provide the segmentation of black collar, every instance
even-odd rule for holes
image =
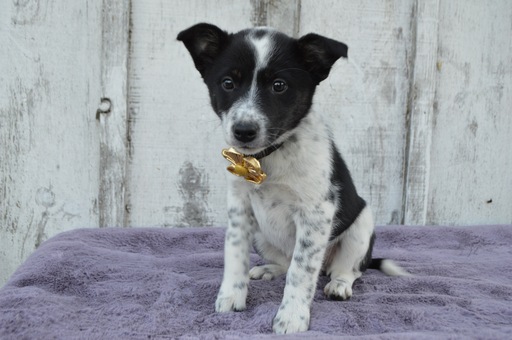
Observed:
[[[253,155],[246,155],[244,156],[252,157],[258,160],[259,160],[269,155],[278,149],[284,144],[282,143],[278,143],[280,144],[272,145],[271,145],[265,149]]]

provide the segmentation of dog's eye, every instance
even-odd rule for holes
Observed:
[[[232,78],[228,77],[224,77],[222,81],[222,87],[227,91],[231,91],[233,90],[235,86],[233,81]]]
[[[287,90],[287,86],[286,82],[280,79],[278,79],[274,81],[272,89],[275,93],[282,93]]]

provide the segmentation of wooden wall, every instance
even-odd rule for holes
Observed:
[[[59,232],[80,227],[225,226],[225,163],[219,152],[225,146],[219,122],[209,107],[206,89],[185,48],[174,39],[179,31],[199,22],[211,22],[231,31],[258,25],[273,26],[294,37],[314,31],[349,44],[349,59],[336,63],[329,78],[320,85],[313,108],[329,117],[339,146],[362,196],[371,204],[378,224],[512,224],[512,215],[512,38],[512,7],[509,1],[443,0],[348,1],[332,0],[201,0],[103,1],[72,2],[27,0],[3,2],[0,14],[0,207],[0,285],[41,242]]]

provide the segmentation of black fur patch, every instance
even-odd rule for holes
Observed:
[[[366,202],[358,195],[349,171],[339,152],[333,142],[331,148],[333,162],[332,167],[331,182],[332,186],[338,188],[337,197],[337,209],[336,211],[330,238],[331,241],[349,228],[357,218],[366,205]]]
[[[359,271],[363,273],[366,269],[370,268],[370,265],[373,264],[372,257],[372,253],[376,235],[377,234],[373,233],[370,239],[369,247],[365,256],[363,260],[360,265]],[[379,261],[378,268],[375,269],[380,269],[380,263]]]

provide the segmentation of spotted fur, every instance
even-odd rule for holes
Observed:
[[[332,280],[323,288],[326,295],[334,299],[344,300],[352,297],[352,284],[372,262],[372,249],[375,236],[372,215],[364,200],[358,196],[349,172],[334,143],[330,130],[320,114],[311,109],[313,96],[317,85],[327,77],[334,62],[342,57],[347,57],[347,45],[312,33],[296,40],[269,28],[253,28],[231,35],[210,24],[198,24],[180,33],[177,39],[184,42],[209,90],[212,107],[221,120],[226,142],[245,154],[255,154],[273,145],[283,145],[260,161],[268,179],[259,186],[233,176],[228,177],[228,225],[225,242],[225,260],[224,275],[215,306],[217,312],[237,311],[245,309],[249,279],[271,279],[286,273],[286,284],[282,301],[273,321],[273,330],[277,333],[289,333],[308,330],[310,316],[310,309],[320,271],[325,271]],[[270,263],[249,269],[249,254],[251,246]],[[388,264],[387,259],[375,262]]]

